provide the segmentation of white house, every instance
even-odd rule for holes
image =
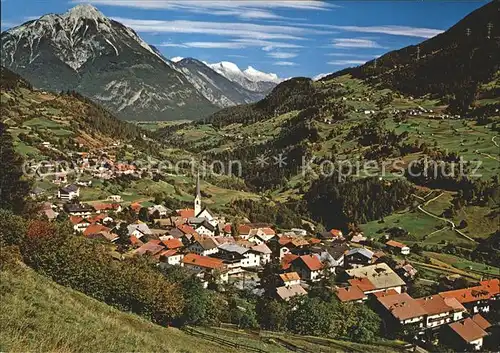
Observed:
[[[262,243],[251,247],[251,249],[260,255],[260,265],[263,266],[268,263],[271,262],[272,251],[271,250],[266,244]]]
[[[122,197],[119,195],[112,195],[108,197],[108,200],[114,202],[122,202]]]
[[[202,222],[197,224],[193,224],[194,227],[197,233],[203,236],[214,237],[216,228],[210,223],[206,220]]]
[[[444,298],[438,295],[437,295],[417,299],[416,300],[426,312],[425,325],[426,328],[432,328],[463,319],[463,316],[466,311],[465,307],[454,298]]]
[[[127,226],[129,237],[134,236],[138,239],[146,235],[152,235],[152,231],[150,229],[145,223],[139,222],[137,223],[131,224]]]
[[[158,213],[160,217],[160,218],[164,218],[168,216],[170,211],[169,209],[162,205],[154,205],[150,207],[149,206],[148,211],[149,215],[153,215],[156,213]]]
[[[280,274],[279,276],[284,286],[288,287],[296,285],[300,285],[300,277],[298,273],[296,272],[287,272],[289,273]]]
[[[392,240],[390,240],[386,242],[386,246],[391,250],[395,252],[398,252],[403,255],[409,255],[410,253],[410,248],[404,244],[403,243]]]
[[[193,242],[187,247],[188,251],[199,255],[206,256],[210,255],[215,254],[219,251],[217,244],[211,237],[206,237],[196,236]]]
[[[65,187],[58,190],[58,198],[64,200],[72,200],[78,198],[80,195],[80,188],[75,185],[69,185]]]
[[[79,232],[83,232],[90,224],[90,222],[85,218],[77,216],[71,216],[70,218],[70,222],[72,223],[74,231]]]
[[[172,250],[167,250],[160,253],[160,260],[170,265],[177,265],[181,266],[183,265],[182,260],[184,257],[184,255],[176,250],[170,249]]]
[[[261,261],[259,252],[255,251],[252,249],[248,248],[235,244],[225,243],[218,246],[221,253],[220,257],[226,261],[231,262],[239,263],[242,268],[251,268],[260,266],[260,261]]]
[[[324,266],[319,259],[319,257],[314,255],[303,255],[294,260],[291,265],[292,269],[296,271],[302,279],[313,282],[321,280],[321,273],[324,267]]]
[[[227,283],[229,278],[228,279],[228,274],[227,267],[221,259],[220,259],[198,255],[199,254],[187,253],[182,260],[184,267],[197,271],[205,271],[213,275],[218,274],[218,276],[215,280],[222,283]]]

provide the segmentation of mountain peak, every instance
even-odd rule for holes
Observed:
[[[64,14],[65,17],[74,18],[82,18],[94,20],[102,20],[107,18],[98,10],[98,9],[93,6],[89,4],[80,4],[72,8]]]
[[[280,83],[281,81],[276,74],[272,73],[265,73],[258,70],[257,70],[251,66],[248,66],[248,67],[244,72],[247,78],[255,82],[262,81],[269,82]]]

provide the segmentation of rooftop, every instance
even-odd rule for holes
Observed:
[[[228,252],[235,253],[242,255],[249,251],[251,249],[238,245],[239,244],[225,243],[220,245],[219,244],[219,249],[221,249]]]
[[[281,266],[283,270],[286,270],[290,268],[292,262],[298,258],[300,256],[293,254],[289,253],[284,255],[281,261]]]
[[[427,313],[423,307],[414,299],[406,293],[401,294],[393,295],[377,298],[378,302],[384,306],[396,319],[401,320],[406,320],[423,316],[425,316]]]
[[[370,291],[376,289],[376,288],[371,281],[367,278],[355,278],[353,279],[349,279],[348,281],[351,286],[353,286],[358,287],[361,291],[365,292]]]
[[[393,287],[402,286],[406,284],[388,265],[384,263],[379,264],[371,265],[354,269],[346,270],[346,273],[352,278],[367,278],[374,285],[375,289],[385,289]]]
[[[283,282],[295,281],[300,280],[300,277],[297,272],[291,272],[282,274],[279,275]]]
[[[323,265],[317,256],[313,255],[302,255],[304,256],[300,256],[300,259],[306,266],[310,271],[317,271],[322,269]]]
[[[183,263],[200,267],[208,269],[223,269],[226,267],[221,259],[204,256],[199,255],[191,253],[187,253],[183,259]]]
[[[429,315],[435,315],[450,312],[466,311],[462,304],[461,304],[454,298],[444,298],[438,295],[416,299],[417,301],[424,309]]]
[[[366,298],[366,296],[362,290],[359,287],[355,286],[349,286],[347,287],[339,288],[336,290],[336,294],[338,298],[341,302],[346,302],[362,300]]]
[[[487,332],[482,329],[479,325],[470,318],[468,318],[460,322],[456,322],[449,324],[449,327],[461,337],[465,342],[469,343],[476,340],[481,338],[487,335]]]
[[[176,238],[171,238],[173,239],[170,239],[162,241],[166,248],[169,249],[175,249],[180,248],[184,246],[183,244],[180,240]]]
[[[472,320],[479,326],[484,330],[486,330],[490,327],[492,326],[482,315],[478,314],[472,316]]]
[[[271,254],[272,252],[270,248],[264,243],[260,243],[262,244],[256,245],[251,247],[251,249],[262,254]]]
[[[164,246],[160,245],[158,241],[151,240],[134,251],[134,253],[139,255],[143,255],[147,253],[151,255],[155,255],[164,250]]]
[[[478,286],[455,290],[444,292],[439,293],[440,296],[448,298],[452,297],[457,299],[462,304],[466,303],[475,302],[481,300],[488,300],[493,296],[500,295],[499,283],[499,279],[493,279],[491,280],[487,280],[480,282],[480,285]]]
[[[291,300],[289,299],[295,296],[304,295],[308,294],[304,288],[297,284],[297,285],[279,287],[276,289],[278,297],[286,301]]]
[[[374,253],[371,251],[365,248],[355,248],[350,250],[345,254],[348,256],[354,255],[356,254],[360,254],[368,259],[371,259]]]
[[[386,245],[392,247],[400,248],[401,249],[407,247],[406,245],[400,242],[399,242],[392,240],[390,240],[386,242]]]
[[[110,228],[104,226],[99,224],[92,224],[85,229],[83,233],[84,236],[88,236],[101,233],[102,232],[110,232]]]

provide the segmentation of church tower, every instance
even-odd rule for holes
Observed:
[[[196,186],[196,192],[194,202],[194,215],[195,217],[199,215],[200,214],[202,210],[201,205],[201,199],[200,184],[200,180],[199,173],[198,171]]]

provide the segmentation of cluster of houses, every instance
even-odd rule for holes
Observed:
[[[152,205],[147,208],[149,218],[147,222],[137,221],[129,224],[116,220],[123,210],[118,196],[114,196],[106,203],[90,205],[68,202],[62,207],[69,216],[75,232],[90,238],[98,238],[118,245],[125,242],[128,249],[124,252],[115,251],[111,254],[119,260],[127,256],[149,256],[156,260],[159,266],[181,266],[193,272],[207,288],[210,283],[236,283],[247,275],[258,280],[246,282],[256,294],[263,292],[258,279],[265,265],[271,262],[279,263],[279,271],[275,274],[278,284],[274,293],[278,300],[288,301],[299,296],[307,295],[310,286],[326,277],[335,275],[337,285],[331,289],[341,303],[369,303],[386,322],[386,327],[397,329],[411,329],[419,335],[429,330],[447,330],[451,333],[445,337],[457,337],[451,342],[480,350],[490,326],[481,314],[488,313],[494,302],[500,298],[499,280],[483,281],[474,287],[446,292],[423,298],[412,298],[406,291],[407,283],[415,278],[417,271],[410,263],[403,261],[392,268],[383,260],[387,253],[406,256],[410,254],[410,247],[400,242],[388,239],[384,251],[371,249],[365,246],[367,239],[361,233],[345,235],[336,229],[310,236],[305,229],[294,229],[278,234],[271,225],[246,223],[234,225],[202,206],[199,177],[197,181],[193,208],[170,210],[162,205]],[[58,197],[66,202],[79,197],[79,189],[76,185],[59,189]],[[138,215],[143,206],[134,202],[128,207]]]
[[[443,292],[423,298],[413,298],[407,293],[376,294],[379,311],[389,326],[395,329],[402,327],[422,334],[427,330],[435,331],[439,329],[441,333],[440,340],[444,343],[458,350],[480,350],[483,346],[483,339],[489,334],[488,329],[492,326],[481,314],[488,313],[497,300],[500,300],[500,291],[498,279],[480,281],[478,286],[457,290]]]

